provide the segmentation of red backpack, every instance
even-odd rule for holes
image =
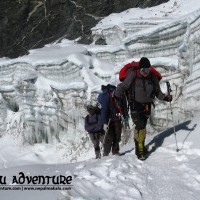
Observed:
[[[125,65],[124,66],[120,71],[119,74],[119,79],[121,82],[126,78],[127,74],[127,70],[133,67],[134,69],[135,70],[140,69],[139,64],[139,62],[136,62],[134,61]],[[162,75],[152,66],[150,68],[150,72],[156,75],[159,81],[162,79]]]

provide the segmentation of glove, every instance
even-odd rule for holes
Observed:
[[[170,94],[166,95],[164,99],[162,100],[169,102],[173,101],[172,100],[172,95],[168,95]]]
[[[104,131],[107,132],[108,128],[108,126],[109,125],[105,124],[103,126]]]

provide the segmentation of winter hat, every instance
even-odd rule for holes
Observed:
[[[112,91],[116,89],[116,86],[109,84],[105,85],[107,86],[103,85],[101,87],[102,92],[103,91],[107,90],[111,91],[110,90]]]
[[[87,105],[86,108],[89,113],[92,112],[96,111],[95,110],[95,107],[92,105]]]
[[[140,60],[139,64],[139,68],[149,68],[151,65],[149,59],[145,57],[142,57]]]

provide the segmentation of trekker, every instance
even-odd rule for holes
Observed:
[[[102,85],[102,93],[100,93],[98,97],[98,101],[101,105],[101,115],[104,126],[105,133],[104,146],[104,151],[103,156],[108,156],[111,151],[113,155],[119,155],[119,142],[121,141],[122,125],[122,121],[123,117],[125,119],[127,115],[127,110],[126,101],[123,97],[122,100],[122,108],[119,108],[116,101],[114,96],[114,92],[116,88],[115,86],[109,84],[106,86]]]
[[[135,125],[134,135],[135,147],[135,153],[139,159],[144,160],[147,150],[145,147],[146,128],[147,122],[151,112],[151,105],[153,104],[153,100],[154,96],[161,100],[171,102],[173,96],[162,93],[159,83],[158,77],[153,73],[150,70],[151,65],[149,59],[145,57],[141,57],[139,64],[139,68],[135,70],[132,68],[128,69],[127,75],[122,83],[120,83],[116,89],[115,94],[116,98],[120,104],[122,98],[125,92],[127,95],[131,113],[131,117]]]
[[[97,159],[101,158],[100,147],[100,142],[103,144],[104,137],[105,133],[103,129],[103,125],[100,113],[100,109],[96,106],[88,105],[87,108],[88,113],[89,113],[85,118],[85,129],[89,134],[89,136],[93,144],[95,152],[96,158]]]

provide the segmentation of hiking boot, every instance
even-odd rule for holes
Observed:
[[[113,153],[113,155],[115,155],[119,156],[120,154],[118,151],[117,153]]]
[[[96,157],[96,159],[100,159],[101,157],[101,153],[99,151],[95,151]]]
[[[97,155],[96,154],[96,159],[101,159],[101,154]]]
[[[105,153],[104,151],[103,156],[108,156],[109,154],[110,153]]]
[[[137,155],[137,156],[139,160],[145,160],[144,154],[141,154]]]

